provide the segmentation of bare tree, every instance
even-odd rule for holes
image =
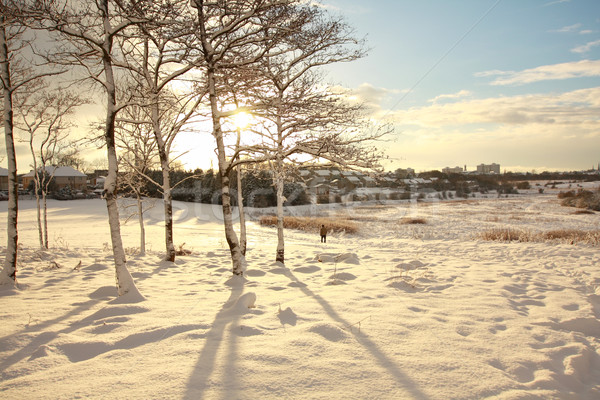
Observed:
[[[11,38],[11,31],[10,18],[5,13],[4,5],[3,4],[0,16],[0,77],[3,87],[3,118],[4,124],[5,142],[8,164],[8,187],[9,191],[7,227],[7,233],[8,241],[4,267],[0,276],[0,283],[5,284],[10,282],[14,283],[16,279],[17,246],[18,238],[17,228],[18,208],[18,187],[16,159],[14,141],[13,124],[13,108],[12,99],[15,88],[12,81],[10,60],[11,52],[9,45]]]
[[[212,125],[212,134],[215,139],[219,173],[221,180],[221,196],[224,220],[225,234],[232,258],[232,271],[234,275],[243,275],[245,263],[239,241],[233,226],[230,185],[230,173],[236,165],[238,154],[228,154],[222,123],[222,119],[236,112],[223,106],[224,94],[219,92],[219,76],[255,63],[263,57],[266,52],[276,44],[281,32],[278,26],[290,19],[289,6],[297,2],[293,0],[240,0],[225,2],[217,2],[201,0],[192,0],[190,5],[196,9],[196,35],[201,47],[206,80]]]
[[[148,209],[143,200],[148,177],[147,173],[156,165],[156,143],[154,139],[154,135],[149,125],[145,123],[126,122],[122,120],[118,122],[116,129],[117,146],[122,149],[124,156],[121,157],[120,161],[124,166],[121,176],[121,183],[126,189],[134,194],[136,201],[135,206],[136,212],[129,214],[128,219],[137,215],[140,228],[140,255],[144,255],[146,251],[145,244],[145,234],[144,213]],[[141,107],[127,107],[123,112],[125,113],[125,118],[134,121],[143,120]]]
[[[13,106],[13,95],[23,86],[45,76],[49,76],[60,72],[46,71],[39,72],[35,70],[36,63],[31,59],[25,60],[25,54],[31,47],[32,38],[24,38],[24,34],[27,30],[28,14],[21,9],[25,2],[15,2],[8,0],[1,0],[0,5],[0,79],[2,86],[3,100],[2,104],[3,116],[3,122],[8,170],[8,191],[7,246],[3,269],[0,273],[0,284],[14,284],[16,280],[16,274],[18,243],[18,191],[17,168],[15,149]]]
[[[127,54],[126,59],[131,78],[137,84],[132,88],[138,105],[148,110],[145,114],[145,122],[151,126],[154,136],[162,174],[162,182],[160,186],[162,191],[165,220],[165,230],[166,260],[173,262],[175,258],[172,200],[172,190],[176,184],[170,181],[173,144],[177,136],[196,114],[196,110],[203,98],[202,90],[197,90],[197,85],[180,84],[176,81],[191,71],[202,59],[193,46],[189,46],[190,40],[194,39],[191,28],[191,21],[185,19],[189,15],[188,1],[149,2],[144,9],[144,16],[147,22],[138,24],[134,34],[125,37],[120,44],[123,53]],[[184,87],[192,86],[186,93]]]
[[[264,121],[256,132],[262,139],[263,147],[259,150],[270,163],[277,195],[277,223],[278,241],[275,260],[284,263],[283,205],[286,200],[283,193],[290,161],[294,162],[294,156],[302,153],[348,166],[358,164],[364,167],[374,166],[378,155],[363,145],[381,137],[386,131],[377,130],[359,133],[365,126],[365,117],[360,104],[350,104],[342,95],[334,93],[325,83],[319,68],[333,63],[354,61],[365,55],[364,41],[354,38],[352,29],[341,18],[330,15],[322,9],[305,4],[296,6],[293,11],[294,18],[289,21],[284,34],[280,39],[277,46],[262,57],[254,75],[262,77],[260,84],[250,89],[244,96],[260,106],[256,110],[255,115]]]
[[[143,299],[136,287],[126,265],[126,259],[121,236],[117,198],[118,176],[118,163],[115,139],[115,122],[119,111],[124,105],[117,104],[117,90],[116,77],[119,67],[125,66],[114,47],[115,40],[129,28],[143,20],[137,15],[139,11],[135,2],[111,0],[100,0],[92,2],[81,2],[74,0],[64,0],[44,3],[36,3],[38,16],[43,22],[45,28],[52,32],[59,32],[64,43],[54,54],[51,61],[60,65],[76,66],[83,70],[86,79],[90,79],[101,87],[106,94],[106,117],[104,125],[104,139],[107,151],[108,171],[104,188],[104,196],[107,206],[116,274],[116,283],[119,296],[130,294],[132,302]]]
[[[76,108],[86,103],[86,100],[72,92],[61,90],[49,90],[47,85],[40,83],[29,89],[27,94],[16,96],[17,121],[16,126],[27,134],[27,140],[33,160],[34,185],[37,207],[37,216],[40,247],[44,249],[48,249],[47,198],[50,184],[53,178],[57,166],[64,165],[61,154],[66,148],[73,148],[72,144],[67,142],[68,130],[74,126],[73,122],[68,119]]]

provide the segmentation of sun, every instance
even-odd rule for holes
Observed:
[[[233,117],[233,121],[236,128],[241,129],[245,128],[250,124],[251,116],[247,112],[241,111],[242,112],[237,112]]]

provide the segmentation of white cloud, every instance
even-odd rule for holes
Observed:
[[[429,102],[436,103],[439,101],[446,99],[450,99],[450,100],[454,99],[458,99],[464,97],[470,96],[472,94],[470,91],[466,90],[462,90],[458,92],[453,94],[444,94],[437,96],[429,101]]]
[[[597,150],[600,146],[600,87],[549,95],[537,94],[477,99],[464,99],[444,104],[435,104],[396,111],[390,114],[398,125],[399,136],[396,143],[387,150],[391,157],[403,157],[405,165],[421,170],[438,169],[448,166],[467,164],[470,169],[482,162],[497,162],[512,171],[512,166],[523,165],[542,170],[544,165],[551,165],[553,169],[567,170],[584,168],[588,163],[597,162]]]
[[[581,61],[542,66],[521,71],[502,71],[496,70],[480,72],[475,74],[476,77],[484,77],[499,76],[490,84],[495,85],[520,85],[537,82],[551,80],[559,80],[583,77],[591,77],[600,76],[600,60],[581,60]],[[596,44],[600,46],[600,41]]]
[[[570,2],[570,0],[557,0],[544,4],[544,7],[549,6],[555,5],[558,4]]]
[[[495,97],[483,99],[473,99],[441,104],[435,103],[428,106],[394,111],[390,113],[396,123],[404,125],[409,125],[433,128],[440,128],[481,124],[510,125],[567,125],[575,129],[584,125],[593,126],[597,131],[600,127],[600,87],[596,87],[557,94],[535,94],[506,97]]]
[[[600,46],[600,40],[596,40],[596,41],[589,42],[584,45],[581,45],[576,47],[571,50],[571,52],[578,53],[586,53],[588,52],[593,48],[591,47]]]
[[[569,26],[566,26],[562,28],[555,30],[554,32],[564,33],[573,32],[580,28],[582,24],[581,23],[577,23]]]
[[[376,87],[369,83],[364,83],[354,89],[348,89],[340,87],[336,87],[341,93],[345,93],[350,98],[367,104],[377,108],[381,107],[382,103],[392,95],[396,95],[405,91],[393,89],[382,88]]]

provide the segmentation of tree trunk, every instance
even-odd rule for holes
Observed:
[[[243,202],[242,180],[241,176],[242,172],[242,167],[238,165],[237,172],[237,196],[239,216],[240,230],[240,248],[242,254],[245,258],[247,246],[246,229],[246,224],[244,207]]]
[[[285,262],[284,251],[285,253],[284,232],[283,198],[284,180],[283,149],[283,135],[284,131],[283,126],[282,117],[283,91],[280,91],[277,101],[277,107],[278,111],[276,119],[277,133],[277,151],[275,160],[274,177],[276,181],[277,207],[277,233],[278,241],[276,255],[276,261],[283,263]]]
[[[134,301],[144,300],[136,287],[126,265],[126,259],[120,231],[120,225],[117,196],[118,162],[116,150],[115,135],[115,121],[117,112],[116,101],[116,90],[111,58],[112,50],[112,38],[105,32],[105,41],[103,45],[103,66],[106,80],[105,84],[107,95],[107,111],[105,131],[105,140],[107,148],[108,171],[104,186],[104,190],[108,213],[113,253],[115,265],[115,272],[116,284],[119,297],[129,293]],[[110,29],[109,19],[108,0],[104,0],[98,3],[103,15],[106,32]]]
[[[241,251],[237,236],[234,229],[232,215],[231,198],[229,186],[229,173],[221,173],[222,185],[222,205],[226,239],[229,246],[232,259],[232,273],[235,275],[243,275],[244,271],[244,257]],[[221,160],[219,170],[225,169],[221,165]],[[220,143],[223,142],[221,137]],[[223,157],[219,156],[220,160]]]
[[[219,171],[221,178],[222,204],[225,232],[226,239],[229,246],[232,259],[232,273],[235,275],[243,275],[244,269],[244,257],[242,254],[238,239],[233,226],[231,199],[229,184],[229,163],[226,159],[226,152],[220,120],[220,114],[218,109],[216,92],[215,77],[214,69],[208,68],[207,76],[209,85],[209,95],[213,125],[213,135],[216,141],[217,149]]]
[[[36,203],[37,222],[38,228],[38,233],[39,239],[40,249],[44,249],[44,241],[42,221],[42,205],[39,191],[38,187],[38,183],[36,181],[34,191],[35,189]]]
[[[8,169],[8,188],[9,196],[7,208],[7,246],[3,269],[0,275],[0,284],[14,284],[16,281],[18,238],[17,222],[18,218],[18,186],[16,156],[15,151],[13,129],[13,112],[11,79],[9,61],[9,53],[5,27],[5,20],[4,16],[0,15],[0,73],[3,83],[3,116]]]
[[[43,231],[43,245],[45,249],[49,249],[48,234],[48,227],[47,200],[47,191],[43,191],[42,195],[43,225],[42,229]]]
[[[30,132],[29,146],[32,157],[33,162],[33,166],[34,176],[33,174],[34,189],[36,200],[36,212],[40,249],[44,249],[43,233],[41,213],[41,203],[40,194],[42,185],[38,171],[36,156],[33,144],[34,135],[33,132]]]
[[[168,160],[165,167],[163,164],[162,175],[163,173],[163,197],[165,225],[165,236],[166,252],[165,261],[175,262],[175,251],[173,239],[173,219],[172,196],[172,191],[170,185],[169,171]]]
[[[172,201],[172,190],[170,180],[169,150],[163,138],[160,122],[160,115],[159,96],[156,92],[151,95],[151,116],[154,136],[157,144],[161,167],[163,180],[162,184],[164,213],[165,235],[165,244],[166,248],[165,261],[175,262],[175,250],[174,245]]]
[[[144,213],[143,207],[143,203],[142,198],[138,192],[137,195],[137,201],[138,215],[138,219],[140,227],[140,255],[143,256],[145,255],[145,229],[143,211]]]
[[[280,170],[275,173],[278,175],[276,179],[277,205],[277,235],[278,239],[276,257],[276,261],[279,262],[284,263],[284,226],[283,203],[284,199],[283,195],[284,181]]]
[[[219,172],[221,177],[222,200],[222,204],[225,232],[226,239],[229,246],[232,259],[232,271],[234,275],[243,275],[245,261],[233,225],[229,182],[230,164],[227,160],[226,149],[224,142],[220,119],[220,111],[218,107],[217,91],[216,87],[215,54],[214,49],[209,42],[207,37],[206,28],[207,23],[204,13],[204,1],[200,0],[192,0],[192,7],[197,8],[200,34],[206,64],[206,75],[213,127],[212,133],[217,145],[217,151]]]

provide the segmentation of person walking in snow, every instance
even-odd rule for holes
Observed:
[[[320,229],[321,244],[322,243],[326,243],[327,228],[323,225],[322,225]]]

